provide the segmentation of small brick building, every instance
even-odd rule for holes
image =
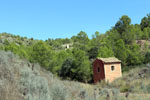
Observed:
[[[121,61],[114,57],[109,57],[111,58],[98,58],[94,61],[93,66],[93,75],[94,83],[96,83],[102,80],[106,80],[105,81],[110,83],[117,78],[122,77],[121,65]]]

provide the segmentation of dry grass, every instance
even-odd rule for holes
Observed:
[[[142,93],[138,94],[140,93],[130,93],[128,97],[126,97],[126,93],[121,93],[119,98],[121,98],[118,100],[122,99],[120,100],[150,100],[150,94],[146,94]]]
[[[21,95],[18,89],[16,84],[8,82],[6,82],[0,85],[0,100],[24,100],[23,96]]]

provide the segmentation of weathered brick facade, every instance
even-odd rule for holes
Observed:
[[[120,77],[122,77],[121,65],[121,61],[116,58],[112,57],[110,58],[98,58],[94,61],[93,66],[93,75],[94,83],[96,83],[102,80],[105,80],[106,82],[110,82],[110,83],[116,79]]]

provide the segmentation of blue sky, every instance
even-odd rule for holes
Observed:
[[[42,39],[44,40],[48,38],[64,38],[68,37],[69,38],[74,35],[78,33],[82,30],[86,32],[87,33],[89,37],[97,31],[101,33],[105,33],[105,31],[111,29],[119,19],[122,15],[128,15],[132,20],[132,24],[139,23],[140,23],[141,19],[149,13],[150,13],[150,0],[0,0],[0,32],[6,32],[22,36],[31,37],[35,38],[36,39]]]

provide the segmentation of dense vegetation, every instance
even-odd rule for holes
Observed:
[[[110,84],[106,83],[103,81],[99,84],[95,85],[79,83],[80,82],[67,81],[61,80],[56,77],[50,72],[39,66],[39,64],[34,63],[30,63],[29,61],[21,59],[10,52],[0,51],[0,100],[149,100],[150,98],[150,82],[149,84],[150,79],[149,74],[150,76],[150,64],[138,66],[134,66],[138,68],[130,70],[129,72],[123,73],[123,77],[120,79],[115,80],[114,82]],[[34,69],[33,67],[34,64]]]
[[[110,57],[114,56],[118,58],[122,61],[122,65],[125,66],[137,65],[145,63],[148,63],[150,58],[150,53],[149,44],[146,42],[144,42],[144,45],[138,44],[138,40],[143,40],[147,41],[150,37],[150,15],[148,15],[142,19],[140,24],[131,24],[131,20],[128,16],[124,15],[116,22],[116,23],[113,27],[104,34],[100,34],[99,32],[95,32],[95,35],[94,33],[91,40],[84,31],[80,31],[76,36],[72,36],[69,40],[68,38],[64,39],[49,39],[44,41],[40,40],[28,39],[25,37],[15,36],[11,34],[5,33],[1,33],[0,36],[0,49],[3,50],[7,51],[11,51],[15,54],[19,55],[20,57],[28,60],[31,62],[35,63],[39,63],[41,66],[50,71],[54,74],[60,76],[65,79],[67,79],[76,80],[84,82],[88,82],[92,80],[92,64],[93,60],[97,57]],[[69,49],[64,46],[66,44],[70,45]]]
[[[83,84],[77,82],[61,81],[50,72],[46,70],[39,66],[39,64],[31,63],[29,61],[23,60],[18,57],[16,57],[13,53],[9,52],[0,51],[0,96],[0,100],[82,100],[93,100],[93,94],[90,94],[90,92],[86,90],[86,89]],[[32,65],[34,65],[34,68],[32,68]]]

